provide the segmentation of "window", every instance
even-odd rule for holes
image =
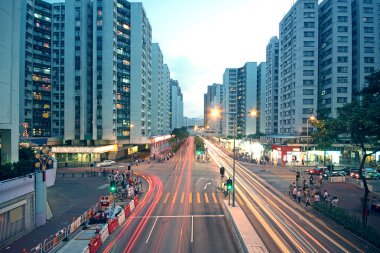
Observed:
[[[347,103],[347,97],[338,97],[337,99],[337,103]]]
[[[314,9],[315,8],[315,4],[313,3],[304,3],[304,8],[307,9]]]
[[[348,42],[348,36],[338,36],[337,41],[340,42]]]
[[[315,35],[314,31],[305,31],[304,33],[304,37],[314,37]]]
[[[348,52],[348,47],[346,46],[338,46],[337,51],[340,52]]]
[[[338,16],[338,22],[348,22],[348,17],[346,16]]]
[[[338,32],[348,32],[348,27],[346,26],[338,26]]]
[[[338,6],[337,8],[337,12],[344,13],[348,12],[348,7],[346,6]]]
[[[314,84],[314,80],[303,80],[303,86],[313,86]]]
[[[347,63],[348,61],[348,57],[339,56],[337,59],[338,63]]]
[[[304,47],[313,47],[314,45],[314,41],[304,41]]]
[[[374,63],[374,57],[364,57],[364,62],[367,63]]]
[[[363,20],[364,23],[373,23],[374,20],[373,17],[364,17]]]
[[[363,10],[364,13],[373,13],[373,8],[371,7],[364,7]]]
[[[304,70],[303,72],[303,76],[314,76],[314,70]]]
[[[304,14],[304,18],[314,18],[315,17],[315,13],[313,12],[305,12]]]
[[[303,62],[303,66],[314,66],[314,61],[312,60],[304,60]]]
[[[302,109],[303,113],[304,114],[313,114],[314,112],[313,108],[304,108]]]
[[[303,95],[314,95],[314,90],[312,89],[303,89]]]
[[[374,27],[364,27],[364,32],[367,33],[374,33]]]
[[[348,83],[348,78],[346,77],[338,77],[337,79],[337,83]]]
[[[364,47],[364,52],[367,53],[374,53],[374,48],[372,47]]]
[[[315,28],[315,22],[304,22],[304,28]]]
[[[369,43],[373,44],[374,42],[374,37],[364,37],[364,43]]]
[[[304,57],[313,57],[314,55],[314,51],[304,51],[303,54]]]
[[[303,99],[303,104],[306,105],[312,105],[314,102],[314,100],[312,99]]]
[[[364,73],[374,73],[374,67],[364,67]]]
[[[340,73],[348,73],[348,67],[337,67],[337,72]]]
[[[337,87],[337,93],[347,93],[348,92],[348,88],[346,87]]]

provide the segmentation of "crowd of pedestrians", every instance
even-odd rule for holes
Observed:
[[[296,181],[289,185],[289,194],[294,200],[300,204],[303,202],[305,203],[306,207],[308,207],[315,203],[318,203],[322,201],[330,205],[330,206],[337,207],[339,203],[339,200],[337,196],[330,196],[326,189],[322,192],[323,177],[320,174],[317,179],[317,184],[314,184],[314,176],[310,174],[309,181],[309,185],[305,177],[303,180],[302,187],[299,183],[300,178],[298,172],[296,176]]]
[[[138,177],[133,178],[133,175],[129,172],[120,172],[117,170],[116,172],[112,171],[108,176],[108,180],[109,182],[114,181],[116,182],[116,191],[115,191],[117,199],[124,199],[128,198],[132,199],[135,195],[141,194],[143,191],[143,186],[142,182],[138,178]]]

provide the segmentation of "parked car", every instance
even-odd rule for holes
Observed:
[[[96,167],[102,167],[111,166],[115,165],[115,161],[111,160],[105,160],[101,162],[96,165]]]
[[[366,179],[380,179],[380,173],[378,173],[376,169],[372,168],[365,168],[365,172],[364,170],[363,175],[364,175]]]
[[[357,170],[357,168],[353,167],[344,167],[342,170],[344,171],[346,175],[350,175],[352,171]]]
[[[324,178],[327,179],[330,177],[333,177],[346,176],[346,172],[343,170],[328,170],[324,172],[323,175]]]
[[[353,178],[358,178],[356,179],[360,178],[359,171],[359,169],[357,168],[353,169],[352,169],[350,173],[350,176]]]
[[[318,167],[312,168],[307,170],[308,174],[313,175],[323,175],[324,171],[326,171],[329,169],[326,167],[322,167],[316,166]]]

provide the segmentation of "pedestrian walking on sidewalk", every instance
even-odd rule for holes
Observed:
[[[326,189],[324,191],[324,195],[323,196],[324,202],[327,202],[328,200],[329,195]]]
[[[299,204],[301,201],[301,190],[299,187],[296,194],[297,194],[297,200]]]
[[[292,195],[293,199],[296,199],[297,189],[295,186],[293,189]]]
[[[306,205],[306,207],[309,207],[310,205],[310,196],[308,193],[306,196],[306,201],[305,199]]]

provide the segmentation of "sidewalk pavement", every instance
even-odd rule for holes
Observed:
[[[77,167],[75,168],[58,168],[56,173],[84,173],[84,177],[80,176],[71,177],[63,177],[57,176],[55,184],[47,189],[48,198],[48,202],[52,212],[53,216],[46,224],[35,229],[23,237],[0,249],[0,253],[21,252],[25,249],[28,251],[40,243],[43,243],[45,239],[51,236],[64,227],[68,226],[73,220],[81,215],[99,201],[99,197],[105,195],[109,195],[109,183],[106,178],[97,176],[88,176],[83,172],[99,172],[99,168],[83,167]],[[132,166],[136,169],[152,165],[152,163],[143,162],[136,166]],[[104,167],[105,171],[111,171],[113,167]],[[114,171],[119,170],[123,170],[120,168],[114,167]],[[100,168],[102,172],[104,168]]]

